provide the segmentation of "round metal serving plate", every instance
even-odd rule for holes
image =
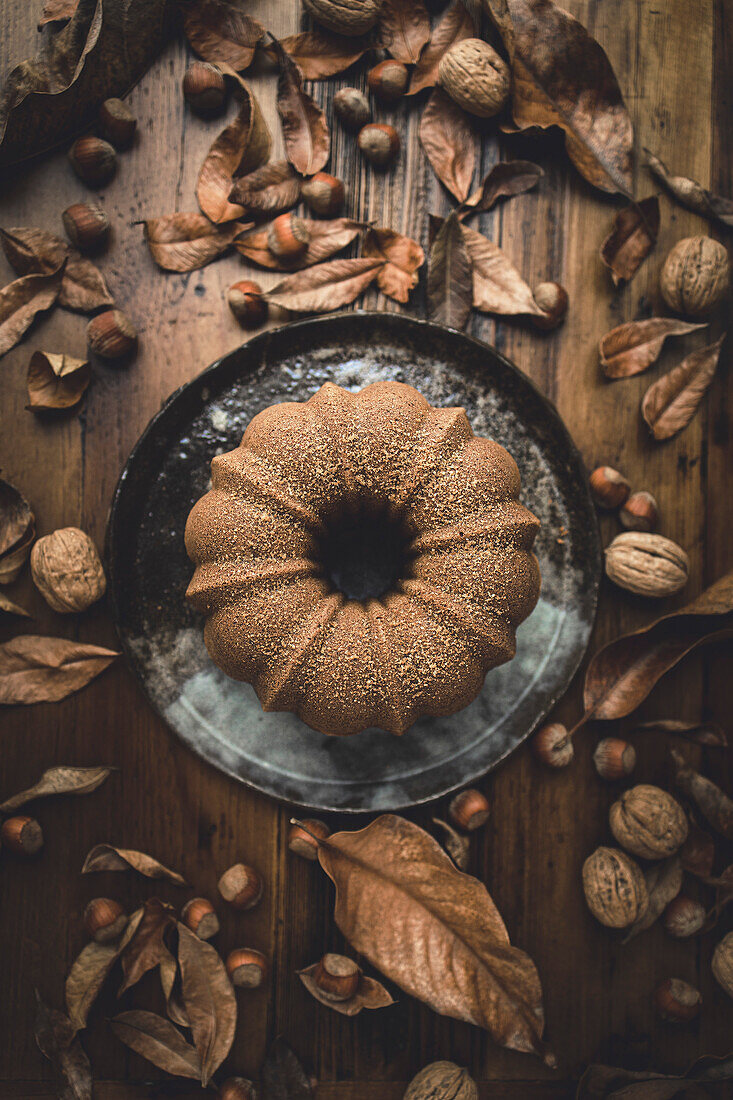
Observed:
[[[567,687],[584,654],[594,620],[600,574],[600,539],[582,461],[554,407],[517,368],[488,346],[454,330],[393,314],[356,312],[303,321],[260,335],[219,361],[173,395],[144,432],[126,464],[113,499],[107,535],[111,601],[121,644],[152,705],[193,750],[218,768],[275,797],[317,809],[359,812],[402,808],[439,797],[489,771],[530,733]],[[422,718],[401,739],[374,728],[348,738],[318,735],[290,713],[264,713],[251,686],[228,679],[209,659],[203,643],[202,619],[183,600],[193,570],[184,550],[183,529],[192,504],[208,489],[212,456],[236,447],[249,420],[262,409],[279,401],[305,401],[327,380],[353,390],[384,378],[414,385],[435,406],[463,406],[476,433],[499,440],[517,460],[522,476],[522,500],[542,522],[536,545],[542,576],[542,592],[537,607],[518,632],[516,658],[488,674],[481,694],[470,706],[448,718]]]

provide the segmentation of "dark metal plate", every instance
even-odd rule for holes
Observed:
[[[524,739],[566,689],[585,652],[594,619],[600,573],[600,540],[581,458],[554,408],[523,374],[491,348],[456,331],[387,313],[343,313],[289,325],[254,338],[176,392],[151,422],[131,454],[114,495],[107,534],[111,600],[121,644],[154,707],[192,749],[217,767],[275,797],[320,809],[381,812],[433,799],[484,774]],[[327,379],[354,390],[381,378],[413,384],[434,406],[463,406],[475,431],[503,443],[517,461],[523,480],[522,500],[543,523],[536,546],[542,574],[542,595],[534,612],[519,629],[517,658],[488,674],[482,694],[468,707],[448,719],[421,719],[401,739],[373,728],[348,739],[318,735],[289,713],[263,713],[252,688],[227,678],[209,661],[202,640],[202,622],[182,598],[192,571],[182,540],[188,510],[208,487],[210,458],[237,445],[250,418],[268,405],[283,400],[307,400]]]

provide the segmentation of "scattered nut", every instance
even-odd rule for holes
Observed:
[[[187,102],[195,112],[205,117],[211,117],[219,113],[223,110],[226,100],[226,85],[222,72],[214,65],[204,62],[196,62],[189,67],[184,75],[182,83],[183,94]]]
[[[257,1090],[251,1081],[242,1077],[230,1077],[220,1087],[218,1093],[218,1100],[258,1100]]]
[[[138,336],[130,318],[119,309],[111,309],[98,314],[87,325],[87,342],[94,353],[104,359],[124,359],[133,355],[137,348]]]
[[[358,147],[367,160],[375,167],[382,169],[388,167],[394,160],[400,149],[400,137],[392,126],[380,123],[369,123],[360,130],[357,140]]]
[[[102,137],[112,144],[118,150],[125,149],[131,145],[135,135],[137,125],[137,121],[127,105],[121,100],[117,98],[111,98],[104,101],[99,111],[98,120],[98,127]]]
[[[273,220],[268,231],[267,242],[270,252],[279,259],[286,261],[294,261],[302,257],[307,250],[310,234],[305,221],[291,212],[287,212],[280,215]]]
[[[371,110],[368,99],[360,90],[347,86],[336,93],[333,100],[333,106],[335,114],[345,129],[356,133],[371,120]]]
[[[673,854],[682,846],[688,835],[688,821],[683,809],[670,794],[656,786],[641,784],[623,792],[617,802],[612,805],[609,814],[610,828],[616,840],[626,849],[636,855],[651,860],[664,858]]]
[[[324,172],[319,172],[311,178],[305,181],[301,187],[301,195],[311,211],[316,214],[325,217],[332,217],[340,211],[344,204],[345,194],[344,184],[341,180]]]
[[[697,236],[683,239],[675,244],[665,259],[660,276],[660,290],[667,305],[675,311],[693,317],[707,316],[720,304],[729,289],[730,263],[727,250],[724,246],[710,237]]]
[[[488,43],[476,38],[469,38],[459,42],[448,50],[441,59],[438,70],[438,82],[458,105],[470,113],[483,118],[492,117],[502,109],[508,99],[511,81],[509,68],[501,57]]]
[[[315,20],[327,29],[341,35],[352,36],[364,34],[374,26],[378,16],[381,0],[303,0],[303,6]]]
[[[449,1061],[438,1061],[425,1066],[411,1081],[402,1100],[478,1100],[478,1090],[476,1084],[465,1069]]]
[[[698,990],[687,982],[677,978],[669,978],[662,982],[654,991],[653,1000],[656,1009],[661,1018],[669,1022],[677,1023],[690,1021],[699,1014],[702,1003],[702,998]]]
[[[387,104],[394,103],[404,95],[409,82],[409,74],[407,68],[402,62],[392,59],[388,59],[379,63],[367,73],[367,85],[370,91],[381,102]]]
[[[330,830],[323,822],[316,819],[307,819],[298,824],[291,822],[288,840],[288,847],[291,852],[311,861],[316,861],[318,857],[318,840],[326,840],[330,834]]]
[[[101,897],[91,900],[84,911],[84,926],[91,939],[100,944],[109,944],[119,939],[127,925],[128,918],[119,902],[113,899]]]
[[[617,585],[637,594],[649,597],[659,598],[671,595],[683,588],[687,581],[689,572],[689,560],[684,550],[671,540],[655,534],[629,531],[617,536],[605,551],[605,567],[607,576]]]
[[[106,590],[106,579],[102,563],[95,545],[86,533],[76,527],[67,527],[38,539],[33,546],[30,555],[30,566],[33,582],[50,607],[56,612],[64,614],[84,611],[102,597]]]
[[[590,476],[589,482],[592,493],[596,503],[599,507],[610,510],[618,508],[628,499],[631,489],[630,483],[616,470],[608,466],[602,466],[595,469]]]
[[[268,973],[268,965],[266,957],[259,951],[247,948],[238,948],[230,952],[226,960],[226,969],[232,983],[235,987],[256,988],[261,985]]]
[[[242,326],[248,329],[253,329],[261,326],[266,321],[268,313],[268,304],[262,293],[262,287],[254,281],[242,280],[232,285],[227,292],[227,302],[232,312]]]
[[[105,210],[99,204],[90,202],[73,204],[66,209],[62,215],[65,232],[71,244],[83,253],[94,253],[100,251],[108,242],[110,230],[110,222]]]
[[[600,777],[607,780],[617,780],[630,774],[634,769],[636,762],[636,753],[633,745],[619,738],[606,738],[599,741],[593,756],[594,765]]]
[[[587,904],[593,915],[600,923],[612,928],[623,928],[634,924],[648,909],[648,896],[643,874],[637,863],[623,851],[600,846],[585,861],[582,872],[583,887]]]
[[[69,160],[74,170],[81,180],[90,186],[102,186],[112,179],[116,170],[116,153],[112,145],[102,139],[92,136],[87,136],[79,139],[74,143],[69,151]]]
[[[483,793],[474,788],[470,788],[455,795],[449,806],[449,815],[453,822],[461,828],[467,831],[473,831],[484,825],[490,816],[490,805]]]
[[[218,884],[220,895],[235,908],[241,910],[248,910],[252,908],[260,901],[263,891],[263,883],[259,874],[252,867],[239,863],[229,868],[221,877]]]
[[[313,979],[320,991],[334,1001],[344,1001],[349,999],[356,993],[361,977],[361,970],[354,961],[344,956],[332,953],[324,955],[313,972]]]
[[[531,315],[531,321],[536,328],[543,330],[550,330],[559,326],[563,321],[567,312],[569,300],[567,292],[563,286],[556,282],[542,282],[534,289],[533,296],[536,303],[546,316]]]
[[[730,931],[716,946],[712,960],[712,971],[719,984],[729,996],[733,998],[733,931]]]
[[[220,929],[219,920],[211,902],[207,899],[202,897],[195,897],[187,902],[184,906],[181,913],[182,922],[197,936],[203,940],[208,940],[218,933]]]
[[[652,494],[646,491],[641,491],[631,494],[619,512],[619,520],[626,529],[636,531],[651,532],[656,529],[658,522],[658,509],[656,501]]]
[[[669,934],[676,938],[686,938],[696,934],[703,927],[706,917],[706,911],[703,905],[697,901],[679,893],[666,907],[663,918],[664,927]]]
[[[0,830],[0,839],[4,848],[17,855],[26,856],[36,855],[43,848],[43,834],[40,824],[33,818],[26,816],[16,816],[8,818],[4,821]]]
[[[542,763],[553,768],[561,768],[570,764],[574,756],[574,749],[572,740],[566,727],[560,723],[549,723],[540,728],[532,739],[532,747],[535,754]]]

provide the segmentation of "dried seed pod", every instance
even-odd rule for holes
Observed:
[[[608,466],[602,466],[595,469],[590,476],[589,482],[592,494],[597,505],[605,509],[612,510],[620,507],[628,499],[631,489],[630,483],[616,470]]]
[[[666,1021],[676,1023],[686,1022],[692,1020],[699,1014],[702,1003],[702,998],[698,990],[687,982],[677,978],[669,978],[662,982],[655,990],[653,996],[653,1001],[658,1014]]]
[[[655,534],[629,531],[617,536],[605,551],[605,567],[607,576],[617,585],[637,594],[649,597],[660,598],[674,594],[686,585],[689,573],[689,559],[684,550],[671,540]]]
[[[313,972],[313,979],[321,992],[335,1001],[344,1001],[354,996],[358,988],[361,976],[361,970],[353,960],[338,954],[329,953],[323,956]]]
[[[288,849],[295,854],[311,861],[316,861],[318,857],[318,845],[317,840],[327,839],[330,834],[330,830],[322,821],[315,819],[306,819],[299,824],[291,823],[289,831],[288,842]]]
[[[263,891],[263,883],[259,874],[252,867],[239,863],[229,868],[221,877],[218,884],[220,895],[235,908],[241,910],[247,910],[252,908],[260,901]]]
[[[619,520],[626,529],[634,531],[651,532],[656,529],[658,522],[658,509],[656,501],[652,494],[646,491],[638,491],[629,496],[619,513]]]
[[[111,360],[129,358],[136,350],[138,339],[137,333],[129,317],[119,309],[111,309],[98,314],[87,325],[87,341],[92,351],[102,358]]]
[[[55,611],[62,614],[83,612],[103,596],[106,590],[106,579],[102,563],[95,545],[86,533],[77,528],[70,527],[58,530],[37,540],[30,553],[30,566],[33,582],[50,607]]]
[[[119,939],[127,925],[128,919],[123,908],[119,902],[114,899],[99,897],[91,900],[86,907],[84,914],[84,926],[91,939],[100,944],[109,944]]]
[[[101,187],[112,179],[116,170],[116,154],[112,145],[105,141],[94,136],[87,136],[78,139],[72,146],[68,155],[70,163],[81,180],[90,186]]]
[[[208,899],[201,897],[195,897],[187,902],[182,909],[181,916],[182,922],[197,936],[203,940],[208,940],[218,933],[220,929],[218,918],[212,904]]]
[[[553,768],[561,768],[570,764],[574,756],[574,747],[568,730],[562,723],[547,723],[534,735],[531,742],[534,753],[543,764]]]
[[[286,212],[275,218],[269,228],[267,238],[268,247],[271,253],[279,259],[286,261],[295,261],[303,256],[307,249],[310,238],[309,230],[304,220],[290,212]]]
[[[545,317],[531,315],[531,320],[535,327],[542,330],[550,330],[559,326],[563,321],[567,312],[569,300],[567,292],[561,284],[554,282],[542,282],[532,291],[536,303],[543,312]]]
[[[364,34],[374,26],[378,16],[381,0],[303,0],[303,6],[315,20],[327,29],[341,35],[352,36]]]
[[[336,93],[333,100],[334,112],[344,128],[352,132],[357,132],[371,120],[371,110],[368,99],[360,90],[350,87],[345,87]]]
[[[706,911],[703,905],[697,901],[679,893],[666,907],[663,917],[663,923],[667,932],[675,938],[685,938],[695,935],[704,925],[706,917]]]
[[[400,139],[395,129],[389,125],[378,123],[369,123],[360,130],[357,140],[358,147],[367,160],[376,168],[384,169],[392,163],[399,152],[400,146]]]
[[[62,219],[67,237],[73,246],[83,253],[95,253],[101,250],[108,242],[110,230],[110,222],[105,210],[99,204],[90,202],[73,204],[63,212]]]
[[[214,65],[204,62],[196,62],[189,67],[184,75],[182,83],[183,94],[187,102],[195,112],[205,117],[211,117],[219,113],[223,110],[226,100],[226,85],[222,72]]]
[[[379,63],[367,73],[367,85],[371,93],[381,102],[387,104],[393,103],[400,99],[406,91],[409,81],[409,73],[406,66],[401,62],[390,58]]]
[[[325,217],[332,217],[340,211],[344,204],[345,194],[344,184],[340,179],[324,172],[320,172],[304,182],[301,187],[301,195],[311,211],[316,214]]]
[[[119,150],[129,147],[133,141],[137,125],[137,121],[127,105],[121,100],[117,98],[111,98],[104,101],[100,108],[98,118],[98,126],[101,136]]]
[[[634,769],[636,762],[636,753],[633,745],[619,738],[606,738],[599,741],[593,756],[594,765],[600,777],[607,780],[617,780],[629,775]]]
[[[469,38],[459,42],[448,50],[441,59],[438,70],[438,82],[458,105],[469,113],[485,118],[494,116],[502,109],[508,99],[511,81],[509,68],[500,56],[488,43],[476,38]]]
[[[733,998],[733,931],[730,931],[716,946],[712,960],[712,972],[719,984],[729,996]]]
[[[411,1081],[402,1100],[478,1100],[478,1090],[476,1084],[465,1069],[449,1061],[438,1061],[425,1066]]]
[[[31,817],[21,815],[8,818],[4,821],[0,830],[0,840],[4,848],[17,855],[26,856],[36,855],[43,848],[43,834],[40,824]]]
[[[449,815],[452,821],[459,827],[468,831],[473,831],[485,824],[490,814],[490,806],[484,794],[477,789],[471,788],[460,792],[452,798],[449,808]]]
[[[260,952],[254,949],[246,948],[239,948],[231,951],[226,960],[226,969],[232,984],[237,987],[250,988],[256,988],[261,985],[268,973],[268,965],[266,957]]]
[[[220,1087],[218,1093],[218,1100],[258,1100],[258,1094],[256,1089],[252,1082],[242,1077],[230,1077]]]
[[[268,304],[262,293],[262,287],[254,281],[243,280],[237,282],[230,287],[227,293],[227,302],[232,312],[242,326],[248,329],[253,329],[261,326],[266,321],[268,313]]]
[[[682,846],[688,835],[688,821],[683,809],[669,793],[655,786],[642,784],[623,792],[618,801],[612,805],[609,814],[610,828],[616,840],[626,849],[636,855],[648,859],[660,859],[672,855]]]
[[[730,263],[727,250],[723,245],[709,237],[698,236],[683,239],[677,242],[667,255],[660,276],[660,290],[667,305],[675,311],[693,317],[707,316],[720,304],[728,290],[730,274]]]
[[[648,895],[643,874],[636,862],[624,852],[606,847],[598,847],[585,861],[582,871],[583,887],[587,904],[594,917],[607,927],[622,928],[632,925],[646,912],[648,905]]]

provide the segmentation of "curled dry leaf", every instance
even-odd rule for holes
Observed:
[[[706,391],[712,382],[719,359],[724,336],[713,344],[690,354],[676,367],[657,380],[647,391],[642,401],[641,409],[643,417],[656,440],[668,439],[687,426],[694,415]]]
[[[57,22],[65,22],[72,18],[80,0],[46,0],[43,7],[41,16],[38,25],[39,30],[48,23]]]
[[[475,213],[488,212],[500,199],[515,196],[531,190],[544,175],[543,169],[531,162],[519,160],[516,161],[501,162],[493,166],[482,182],[481,186],[462,203],[458,214],[463,221]]]
[[[476,231],[464,226],[462,230],[465,244],[472,266],[473,296],[473,307],[482,311],[507,315],[530,315],[545,316],[535,301],[531,290],[507,256],[497,245]]]
[[[235,242],[235,247],[247,261],[272,270],[284,271],[308,267],[325,260],[349,245],[365,227],[364,223],[345,218],[329,220],[319,220],[302,219],[309,233],[309,240],[306,253],[289,264],[284,259],[276,257],[267,247],[268,226],[256,229],[238,238]]]
[[[176,1076],[199,1079],[201,1075],[201,1067],[199,1057],[195,1049],[170,1021],[152,1012],[141,1010],[132,1010],[118,1015],[109,1022],[114,1033],[123,1043],[158,1067]]]
[[[657,196],[651,196],[637,203],[633,203],[623,209],[615,216],[612,230],[602,245],[600,255],[603,263],[609,268],[614,285],[630,280],[654,247],[658,236],[660,221],[659,201]]]
[[[176,213],[143,222],[145,237],[154,262],[163,270],[184,273],[200,268],[216,259],[229,249],[237,235],[245,228],[240,223],[221,226],[212,225],[208,218],[198,213]]]
[[[695,1088],[694,1082],[708,1082],[712,1084],[714,1093],[718,1092],[714,1085],[733,1079],[733,1056],[728,1055],[724,1058],[706,1057],[698,1060],[684,1076],[667,1076],[650,1070],[642,1072],[601,1065],[590,1065],[583,1074],[574,1100],[671,1100],[675,1097],[687,1096],[691,1100],[699,1100],[710,1095],[710,1090]]]
[[[330,134],[324,113],[303,89],[301,72],[277,40],[273,38],[273,46],[280,69],[277,96],[277,109],[281,120],[286,156],[297,172],[305,176],[313,175],[322,169],[328,160],[330,149]]]
[[[422,0],[383,0],[379,14],[379,31],[381,44],[387,49],[394,58],[407,64],[414,64],[418,62],[421,52],[430,38],[430,22],[427,10]]]
[[[179,937],[178,960],[180,966],[182,998],[186,1015],[189,1020],[195,1046],[201,1062],[201,1082],[204,1088],[229,1051],[235,1034],[237,1014],[236,998],[222,961],[215,949],[192,933],[187,927],[178,922]]]
[[[0,704],[18,704],[29,705],[39,702],[56,702],[79,690],[104,671],[119,654],[106,648],[38,635],[22,635],[0,646]]]
[[[58,1096],[65,1100],[92,1100],[93,1083],[90,1064],[77,1036],[75,1028],[67,1016],[55,1009],[51,1009],[45,1004],[36,989],[36,1010],[34,1033],[37,1045],[44,1056],[51,1062]]]
[[[564,130],[568,155],[582,175],[598,189],[632,195],[632,175],[633,128],[616,78],[607,56],[599,44],[572,15],[548,0],[483,0],[496,23],[510,58],[512,71],[512,115],[518,128],[559,126]]]
[[[38,351],[32,355],[28,368],[27,381],[29,403],[28,408],[35,410],[58,410],[72,408],[80,402],[91,380],[91,371],[88,361],[76,359],[68,355]]]
[[[442,57],[452,46],[465,39],[476,37],[476,26],[462,0],[452,0],[439,23],[435,26],[428,41],[422,50],[412,73],[407,95],[413,95],[425,88],[435,86],[437,82],[438,67]]]
[[[31,618],[31,614],[27,610],[10,599],[2,592],[0,592],[0,611],[9,614],[17,615],[22,617]]]
[[[19,342],[38,314],[47,310],[55,303],[58,297],[66,261],[64,260],[59,268],[51,274],[32,274],[21,277],[0,290],[0,357],[10,350]]]
[[[34,799],[60,794],[86,795],[93,792],[104,783],[114,769],[106,766],[86,767],[56,766],[46,770],[36,784],[1,803],[0,812],[10,813]]]
[[[640,932],[646,930],[655,923],[671,900],[678,895],[682,887],[683,871],[679,856],[675,855],[671,858],[654,863],[643,872],[648,898],[648,905],[642,916],[631,926],[622,942],[626,943]]]
[[[206,61],[213,63],[226,63],[236,70],[241,71],[249,67],[253,60],[255,49],[266,33],[265,28],[255,19],[243,12],[241,8],[224,0],[194,0],[181,6],[185,34],[193,50]]]
[[[729,227],[733,227],[733,200],[716,195],[703,187],[695,180],[681,176],[672,175],[663,161],[645,148],[644,150],[650,170],[681,204],[705,217],[716,220]]]
[[[611,330],[602,337],[599,346],[601,367],[608,378],[614,379],[630,377],[644,371],[657,360],[667,336],[685,335],[706,325],[694,324],[671,318],[652,318],[647,320],[625,323]]]
[[[190,1024],[182,1004],[181,995],[180,969],[176,958],[169,954],[161,958],[160,967],[160,975],[162,991],[165,998],[167,1014],[172,1021],[180,1026],[188,1028]]]
[[[267,164],[244,177],[236,180],[229,198],[243,207],[247,216],[273,215],[288,210],[300,200],[300,180],[287,160]]]
[[[35,527],[31,525],[22,540],[12,549],[0,557],[0,584],[10,584],[17,578],[29,556],[35,537]]]
[[[433,817],[433,823],[445,832],[444,847],[457,867],[464,872],[468,869],[469,863],[470,840],[468,836],[460,834],[450,825],[442,819]]]
[[[320,964],[315,963],[305,969],[297,971],[301,981],[310,994],[322,1004],[346,1016],[355,1016],[364,1009],[376,1009],[394,1004],[393,998],[382,984],[374,979],[361,975],[357,989],[354,995],[345,1000],[337,1001],[322,992],[314,978],[314,974]]]
[[[733,864],[725,868],[719,876],[706,878],[706,885],[710,886],[715,888],[715,903],[706,916],[705,922],[701,930],[704,933],[715,927],[723,911],[733,900]]]
[[[373,282],[382,265],[382,260],[368,258],[334,260],[319,264],[285,278],[265,295],[269,303],[293,312],[328,312],[349,304]]]
[[[114,300],[101,273],[94,263],[69,247],[62,239],[47,231],[29,227],[17,227],[7,230],[0,230],[3,249],[10,264],[19,275],[41,273],[49,275],[55,272],[66,258],[66,263],[58,296],[58,304],[66,308],[83,312],[91,312],[101,307],[114,305]]]
[[[78,1030],[85,1028],[90,1010],[104,983],[119,956],[120,948],[119,944],[100,944],[93,941],[85,946],[72,965],[65,984],[66,1005],[72,1025]]]
[[[427,288],[428,316],[432,320],[460,329],[464,327],[470,314],[472,301],[472,266],[461,225],[456,213],[452,212],[444,221],[434,240],[429,254]]]
[[[420,142],[433,169],[444,186],[461,202],[468,198],[475,167],[477,152],[477,141],[476,132],[467,116],[442,89],[437,88],[431,94],[427,104],[422,113],[419,131]]]
[[[700,878],[705,879],[711,876],[716,854],[714,841],[711,835],[698,826],[694,821],[690,819],[687,839],[680,850],[679,854],[683,870]]]
[[[719,786],[693,769],[678,750],[672,748],[671,753],[676,769],[675,781],[677,786],[687,797],[691,799],[711,826],[719,833],[729,840],[733,840],[733,800],[721,790]]]
[[[89,851],[80,873],[89,873],[101,871],[122,871],[133,870],[150,879],[164,879],[176,885],[184,886],[186,883],[182,876],[168,868],[152,857],[142,852],[114,847],[108,844],[98,844]]]
[[[145,902],[140,920],[133,934],[128,940],[120,954],[123,976],[123,981],[118,993],[118,997],[138,982],[146,973],[172,958],[164,940],[166,932],[175,925],[175,912],[171,906],[163,903],[156,897]]]
[[[684,720],[670,719],[656,719],[636,725],[636,731],[651,731],[669,733],[708,747],[728,747],[727,735],[719,724],[714,722],[689,722]]]
[[[271,1046],[262,1068],[261,1076],[264,1098],[268,1100],[309,1100],[315,1095],[309,1078],[291,1047],[279,1036]]]
[[[366,257],[374,257],[385,261],[377,274],[377,283],[381,291],[399,303],[407,303],[411,291],[418,283],[418,271],[425,261],[424,251],[417,242],[391,229],[385,228],[369,228],[365,235],[362,247],[362,255]]]
[[[305,80],[318,80],[325,79],[342,72],[362,57],[371,46],[371,38],[365,37],[339,35],[314,25],[312,30],[279,40],[281,47],[298,67]],[[268,50],[276,61],[276,52]]]
[[[21,543],[34,525],[35,518],[28,501],[20,491],[8,482],[0,477],[0,557],[6,554]]]

